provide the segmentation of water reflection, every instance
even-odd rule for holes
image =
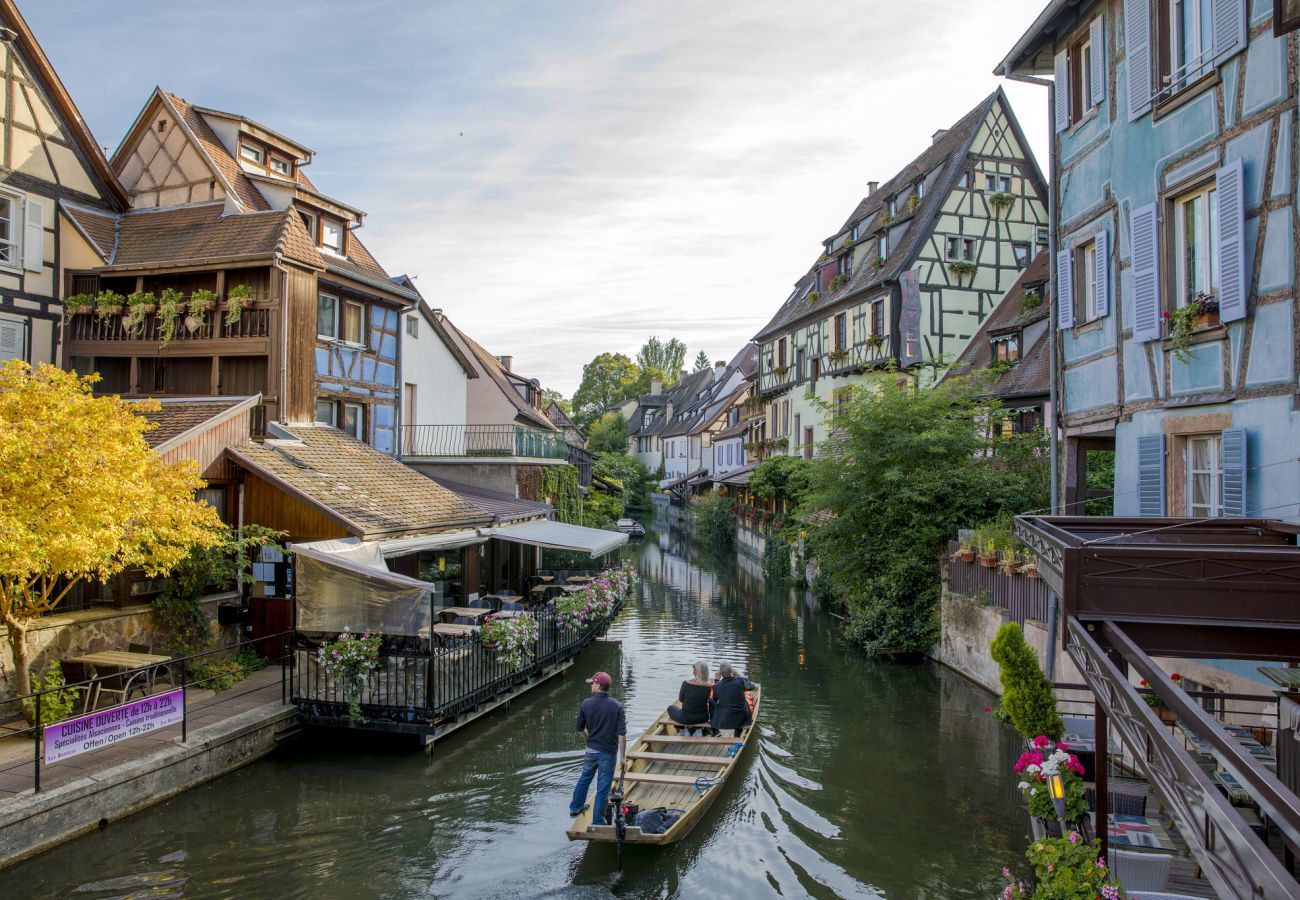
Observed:
[[[766,590],[756,561],[711,559],[679,529],[662,526],[630,550],[646,578],[607,635],[577,659],[577,672],[549,683],[422,755],[405,741],[319,731],[275,756],[0,875],[5,896],[151,897],[488,896],[709,896],[986,897],[996,892],[996,873],[1023,850],[1023,812],[1005,772],[1015,754],[1014,737],[983,711],[989,698],[960,678],[936,666],[879,665],[840,645],[836,623],[799,592]],[[630,731],[639,733],[661,712],[696,658],[731,662],[765,686],[760,736],[707,816],[686,840],[670,848],[628,848],[622,878],[617,880],[613,847],[565,841],[565,809],[582,751],[572,732],[574,711],[588,689],[579,676],[601,668],[616,675],[615,691],[627,704]]]

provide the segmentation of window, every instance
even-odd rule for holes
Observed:
[[[336,220],[322,219],[321,236],[321,246],[334,252],[342,255],[344,246],[344,227],[342,223]]]
[[[419,321],[417,316],[408,316],[406,319],[405,329],[408,336],[418,339],[419,333]]]
[[[332,339],[338,337],[338,324],[337,320],[338,300],[335,296],[324,294],[318,294],[318,321],[317,332],[319,337]]]
[[[949,235],[946,239],[946,255],[948,259],[973,261],[975,254],[975,239]]]
[[[846,276],[852,273],[852,257],[851,253],[845,253],[837,259],[837,274]]]
[[[342,308],[339,338],[343,341],[361,345],[364,341],[364,307],[361,303],[354,301],[345,301]]]
[[[1093,48],[1090,39],[1086,37],[1069,49],[1069,62],[1070,70],[1069,82],[1070,100],[1070,120],[1072,124],[1083,119],[1096,104],[1098,100],[1092,96],[1092,85],[1091,74],[1093,62],[1092,57]]]
[[[814,431],[812,427],[805,427],[804,432],[804,441],[803,446],[804,456],[807,460],[813,458],[814,450]]]
[[[852,388],[838,388],[833,391],[833,406],[835,415],[841,415],[845,410],[852,399]]]
[[[969,183],[968,174],[965,170],[959,176],[957,183],[957,188],[967,188]]]
[[[888,213],[891,218],[896,216],[897,213],[896,198],[891,196],[887,202],[887,207]]]
[[[299,210],[299,215],[308,234],[314,243],[318,240],[317,231],[317,220],[315,215],[309,212]]]
[[[777,364],[777,368],[785,368],[787,364],[786,359],[786,338],[781,338],[778,342]]]
[[[333,426],[336,425],[337,407],[333,400],[326,399],[318,399],[315,404],[315,421],[319,423]]]
[[[870,334],[873,336],[882,336],[884,333],[884,299],[879,299],[872,302],[870,308]]]
[[[834,348],[837,352],[845,350],[847,346],[847,313],[839,313],[834,320]]]
[[[924,199],[925,193],[925,182],[923,180],[917,182],[914,189],[917,200]]]
[[[20,318],[0,315],[0,363],[12,359],[26,359],[26,321]]]
[[[1095,320],[1102,314],[1098,306],[1098,286],[1096,280],[1097,264],[1096,243],[1094,239],[1076,247],[1073,267],[1075,304],[1076,302],[1075,323],[1080,324]]]
[[[1013,334],[994,338],[991,345],[993,362],[1012,364],[1016,363],[1020,356],[1020,340],[1019,335]]]
[[[10,194],[0,192],[0,266],[18,267],[21,262],[18,240],[20,225],[18,216],[20,207],[18,198]]]
[[[364,440],[364,408],[361,404],[345,403],[342,406],[342,417],[341,430],[359,440]]]
[[[1218,211],[1215,186],[1210,184],[1177,198],[1173,205],[1174,306],[1183,307],[1199,294],[1217,295],[1219,286],[1218,252],[1215,243]]]
[[[878,241],[878,255],[881,260],[885,260],[888,255],[888,233],[880,234]]]
[[[1186,441],[1187,499],[1187,515],[1194,517],[1217,517],[1220,513],[1221,470],[1220,465],[1220,436],[1216,434],[1189,436]]]
[[[994,193],[1011,193],[1011,180],[1010,176],[997,174],[985,174],[986,191]]]
[[[821,373],[820,369],[821,361],[819,357],[817,358],[813,358],[811,362],[811,373],[810,378],[814,385],[819,378]]]
[[[859,239],[859,235],[860,223],[855,223],[851,228],[849,236],[851,240],[855,242]]]
[[[1213,54],[1213,17],[1211,11],[1212,0],[1161,0],[1159,6],[1160,34],[1163,45],[1160,90],[1173,93],[1193,82],[1211,69]]]
[[[265,153],[261,148],[248,144],[240,143],[240,156],[245,159],[260,165],[265,165]]]
[[[1024,269],[1028,264],[1030,260],[1030,248],[1028,244],[1024,243],[1012,243],[1012,250],[1017,268]]]
[[[287,177],[292,176],[292,163],[284,159],[278,157],[272,156],[270,160],[270,167],[272,171]]]
[[[802,431],[801,424],[801,414],[794,414],[794,429],[793,433],[796,444]],[[791,449],[794,450],[793,446]]]

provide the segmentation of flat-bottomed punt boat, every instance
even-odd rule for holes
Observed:
[[[748,694],[753,700],[751,724],[743,729],[739,737],[726,733],[719,736],[689,736],[664,712],[628,750],[623,799],[624,805],[636,805],[640,813],[659,808],[681,810],[683,814],[662,833],[646,833],[633,821],[626,826],[623,842],[630,844],[668,844],[678,841],[692,830],[719,795],[739,762],[755,731],[761,701],[761,684]],[[592,810],[588,809],[579,815],[565,832],[570,840],[613,842],[618,840],[615,825],[591,826]],[[619,775],[616,770],[614,783],[617,788]]]

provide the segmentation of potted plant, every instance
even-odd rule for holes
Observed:
[[[1029,312],[1037,308],[1042,305],[1043,299],[1041,293],[1036,290],[1026,290],[1022,297],[1021,308],[1022,312]]]
[[[815,290],[808,293],[808,302],[812,304],[816,303],[820,297],[820,292]]]
[[[917,194],[913,193],[908,198],[906,202],[906,206],[909,213],[914,213],[919,207],[921,203],[921,199]]]
[[[948,263],[948,268],[951,274],[960,281],[963,276],[973,274],[977,268],[974,262],[966,260],[953,260]]]
[[[126,300],[121,294],[111,290],[103,290],[96,296],[96,311],[100,318],[105,320],[122,314]]]
[[[28,697],[22,700],[23,715],[29,725],[38,726],[33,731],[33,736],[39,739],[41,732],[40,727],[62,721],[70,717],[75,710],[83,689],[79,687],[65,687],[66,684],[59,661],[51,661],[44,675],[32,678],[32,693],[41,693],[40,704],[40,721],[36,722],[36,703],[34,697]]]
[[[74,316],[80,314],[88,314],[95,310],[96,298],[89,294],[75,294],[65,298],[64,303],[65,318],[69,320]]]
[[[538,621],[529,614],[513,616],[492,615],[488,617],[480,631],[480,638],[485,648],[497,651],[499,662],[504,663],[511,672],[522,669],[533,656],[533,648],[538,638]]]
[[[360,702],[371,675],[379,666],[379,651],[383,636],[366,631],[359,635],[351,633],[350,628],[345,628],[335,641],[321,644],[317,652],[317,661],[327,677],[337,684],[348,707],[349,718],[361,724],[367,721],[362,714]]]
[[[875,334],[873,333],[866,338],[866,346],[872,350],[878,350],[882,348],[884,344],[884,336],[880,334]]]
[[[231,287],[228,293],[228,306],[224,322],[229,326],[235,325],[239,322],[242,312],[250,308],[252,304],[252,290],[248,284],[240,284]]]
[[[1015,198],[1013,194],[1006,192],[997,192],[992,194],[988,195],[987,199],[990,207],[996,211],[1004,211],[1010,209],[1014,202]]]
[[[1021,569],[1021,573],[1032,579],[1038,579],[1041,577],[1038,571],[1038,565],[1039,557],[1032,552],[1028,552],[1025,557]]]
[[[869,263],[873,269],[878,271],[884,268],[885,261],[882,257],[878,256],[872,259]]]
[[[880,224],[883,226],[888,226],[893,221],[893,217],[887,210],[882,215]]]
[[[1142,698],[1157,714],[1163,723],[1171,726],[1177,722],[1177,716],[1156,693],[1150,690],[1150,686],[1146,679],[1140,679],[1140,687],[1148,690],[1141,693]],[[1182,687],[1182,675],[1176,672],[1169,676],[1177,687]]]
[[[137,332],[141,330],[147,316],[154,314],[157,310],[157,301],[152,292],[142,291],[135,291],[127,297],[127,305],[124,317],[124,325],[129,332]]]
[[[782,378],[786,375],[789,370],[789,366],[785,365],[781,365],[773,368],[773,373],[778,377]]]
[[[161,345],[165,347],[175,335],[176,323],[178,318],[184,311],[186,306],[184,295],[181,291],[171,288],[166,288],[161,294],[158,303],[160,322],[160,337]]]
[[[976,529],[975,541],[978,552],[979,564],[985,568],[992,569],[996,567],[998,560],[997,551],[998,547],[997,538],[994,527],[990,524],[985,524]]]
[[[1057,812],[1047,789],[1047,777],[1060,774],[1064,788],[1064,818],[1066,822],[1078,822],[1086,820],[1089,808],[1085,793],[1084,775],[1085,769],[1074,754],[1068,752],[1068,745],[1059,745],[1046,735],[1037,735],[1030,743],[1030,749],[1022,753],[1014,767],[1014,771],[1021,779],[1017,786],[1026,802],[1031,818],[1049,821],[1057,820]]]
[[[205,289],[199,289],[191,292],[189,303],[189,308],[192,313],[206,313],[215,310],[219,298],[216,292]]]
[[[999,569],[1003,575],[1012,576],[1020,574],[1022,562],[1017,554],[1013,539],[1003,543],[1001,550],[999,562]]]
[[[1185,364],[1191,360],[1190,345],[1190,337],[1195,331],[1218,324],[1219,303],[1211,294],[1199,293],[1188,303],[1171,311],[1165,311],[1164,316],[1168,324],[1170,344],[1176,358]]]
[[[1033,891],[1007,868],[1001,872],[1008,882],[999,896],[1003,900],[1020,900],[1034,897],[1043,900],[1075,900],[1121,900],[1121,885],[1112,878],[1105,859],[1101,857],[1099,844],[1088,840],[1077,830],[1071,830],[1068,834],[1057,837],[1036,839],[1024,854],[1034,870],[1036,885]]]
[[[975,555],[973,543],[969,537],[959,538],[959,545],[957,550],[953,552],[952,557],[953,561],[960,561],[968,564],[973,562]]]
[[[841,273],[836,275],[832,280],[829,288],[833,291],[839,290],[849,283],[849,275]]]
[[[834,350],[828,355],[831,362],[839,365],[846,361],[849,357],[849,351],[846,349]]]

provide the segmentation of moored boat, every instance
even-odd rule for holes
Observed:
[[[761,684],[748,693],[752,703],[752,720],[738,735],[698,736],[686,734],[665,712],[627,749],[626,770],[622,775],[622,805],[636,809],[636,816],[627,820],[621,842],[631,844],[668,844],[678,841],[692,830],[719,795],[736,768],[755,731],[761,701]],[[591,826],[592,810],[588,809],[574,819],[566,832],[569,839],[602,842],[620,841],[615,824]],[[645,830],[637,823],[648,812],[655,811],[654,822],[664,822],[660,809],[679,814],[661,833]],[[617,791],[620,776],[616,771],[614,787]]]
[[[617,521],[616,526],[619,531],[629,535],[629,537],[643,537],[645,533],[645,529],[641,524],[634,520],[629,518],[622,518]]]

